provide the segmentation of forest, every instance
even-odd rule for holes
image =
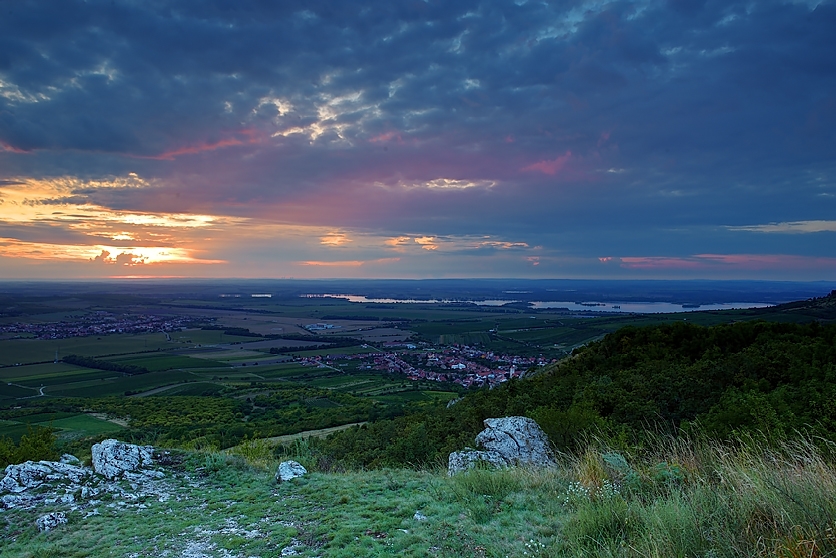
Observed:
[[[318,442],[321,454],[359,466],[417,465],[442,462],[449,452],[471,444],[486,417],[524,414],[538,421],[558,450],[571,450],[593,433],[640,446],[646,433],[689,431],[723,439],[749,431],[762,433],[774,441],[801,430],[825,440],[836,441],[836,325],[775,323],[756,321],[704,327],[685,323],[644,327],[626,327],[578,350],[570,357],[532,377],[509,382],[494,389],[476,391],[448,409],[407,409],[405,415],[350,429]]]

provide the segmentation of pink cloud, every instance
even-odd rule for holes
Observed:
[[[152,156],[136,156],[140,158],[159,160],[172,160],[181,155],[187,155],[220,149],[233,146],[257,144],[263,140],[258,131],[254,129],[246,129],[236,132],[234,136],[213,142],[206,142],[174,149]]]
[[[398,143],[403,143],[403,141],[400,132],[389,131],[378,135],[373,137],[368,141],[371,143],[383,143],[388,142],[394,140]]]
[[[4,151],[21,154],[26,154],[31,153],[31,150],[27,150],[21,149],[11,145],[4,142],[0,142],[0,151]]]
[[[732,268],[751,270],[816,269],[836,269],[836,258],[816,257],[775,254],[698,254],[687,257],[623,257],[619,259],[621,267],[631,269],[707,269]]]
[[[705,266],[700,262],[684,258],[662,257],[620,257],[621,267],[631,269],[693,269]]]
[[[571,150],[566,152],[566,153],[552,160],[543,160],[522,168],[521,171],[538,171],[548,175],[554,175],[563,169],[572,156]]]

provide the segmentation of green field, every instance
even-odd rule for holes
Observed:
[[[89,357],[96,357],[119,354],[135,353],[173,347],[178,345],[167,341],[164,333],[135,334],[128,334],[79,337],[55,340],[40,340],[28,339],[0,341],[0,366],[5,365],[45,362],[53,362],[57,351],[59,359],[66,355],[73,354]]]
[[[117,432],[124,429],[120,425],[85,414],[79,414],[77,415],[44,423],[39,423],[40,426],[46,426],[66,431],[88,435],[96,435],[111,432]]]
[[[107,360],[121,364],[133,365],[145,368],[152,372],[176,369],[206,368],[225,367],[229,365],[214,360],[193,358],[188,356],[176,355],[154,355],[156,356],[126,357],[111,358]]]

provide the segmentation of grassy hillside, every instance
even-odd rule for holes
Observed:
[[[310,557],[435,556],[649,557],[830,556],[836,553],[836,471],[831,453],[823,453],[807,440],[799,438],[767,451],[758,439],[739,439],[729,444],[654,436],[652,451],[628,451],[593,440],[576,452],[561,455],[557,467],[546,470],[473,471],[449,478],[443,470],[384,469],[371,471],[316,472],[316,459],[299,443],[293,455],[313,470],[308,476],[278,485],[272,479],[277,461],[265,446],[254,443],[239,449],[237,454],[188,452],[182,464],[168,471],[164,497],[124,498],[102,496],[99,503],[72,512],[58,501],[38,510],[13,509],[0,512],[0,552],[4,557],[175,556],[229,557],[306,556]],[[65,509],[69,524],[38,534],[33,522],[40,514]]]
[[[538,421],[558,449],[572,449],[589,432],[602,432],[641,445],[645,428],[667,431],[696,428],[719,440],[741,432],[761,432],[774,441],[800,429],[830,441],[836,437],[836,325],[774,323],[757,321],[702,327],[682,322],[641,328],[625,327],[579,350],[570,358],[531,377],[467,395],[462,401],[448,409],[422,410],[343,432],[322,443],[322,452],[356,465],[373,466],[438,463],[454,450],[472,442],[486,417],[525,415]]]

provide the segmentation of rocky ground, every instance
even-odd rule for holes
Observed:
[[[240,458],[221,453],[170,452],[108,440],[93,446],[90,467],[66,454],[59,462],[31,462],[7,467],[0,484],[0,552],[3,557],[110,556],[125,558],[160,556],[199,558],[262,558],[277,556],[324,556],[347,557],[391,555],[412,556],[514,556],[543,529],[553,533],[553,528],[535,519],[538,505],[531,505],[525,515],[512,514],[519,527],[500,536],[483,524],[507,505],[496,499],[503,494],[484,495],[474,492],[467,475],[449,478],[446,471],[391,470],[308,475],[303,465],[292,460],[260,468]],[[483,444],[492,453],[507,447],[532,449],[508,423],[488,425],[492,441]],[[531,429],[527,418],[515,427]],[[520,460],[506,455],[504,464]]]

